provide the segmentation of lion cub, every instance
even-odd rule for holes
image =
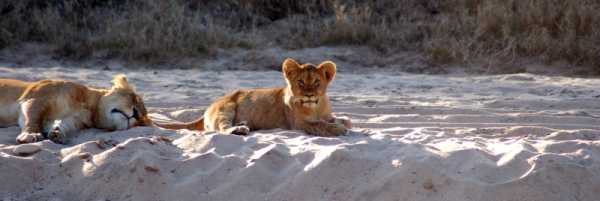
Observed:
[[[31,143],[47,138],[57,143],[65,143],[69,135],[81,129],[88,128],[97,128],[111,130],[123,130],[135,126],[152,125],[141,98],[135,92],[124,75],[116,75],[113,80],[113,85],[111,89],[97,89],[84,86],[73,82],[56,80],[44,80],[36,82],[28,82],[0,78],[0,127],[5,127],[19,125],[22,130],[20,134],[16,139],[17,143]]]
[[[283,75],[287,83],[286,87],[279,88],[238,90],[220,98],[207,108],[203,117],[190,123],[176,124],[156,124],[160,127],[171,129],[184,129],[214,131],[229,134],[246,135],[252,130],[280,128],[285,129],[297,129],[302,130],[312,135],[323,136],[338,136],[346,133],[351,124],[349,120],[336,118],[332,115],[329,101],[326,92],[328,86],[334,78],[336,73],[336,65],[330,61],[326,61],[316,66],[312,64],[298,64],[295,60],[287,58],[282,65]]]

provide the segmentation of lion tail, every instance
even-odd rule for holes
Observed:
[[[204,117],[200,117],[200,118],[191,122],[181,123],[165,123],[167,124],[154,123],[159,127],[169,129],[181,129],[196,130],[200,131],[204,130]]]

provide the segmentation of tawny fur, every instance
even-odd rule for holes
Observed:
[[[118,130],[140,125],[152,125],[141,99],[127,81],[125,75],[117,75],[113,80],[113,87],[109,89],[96,89],[72,82],[57,80],[44,80],[36,82],[28,82],[6,79],[0,79],[0,102],[0,127],[21,126],[21,133],[17,138],[17,143],[28,143],[38,141],[46,137],[58,143],[64,143],[68,135],[81,129],[90,128],[95,128],[111,130]]]
[[[329,101],[326,91],[328,86],[334,78],[336,73],[336,65],[332,62],[326,61],[317,66],[310,64],[301,65],[292,59],[286,59],[282,66],[283,75],[287,83],[286,87],[278,88],[238,90],[218,99],[208,107],[202,118],[190,123],[168,124],[156,124],[160,127],[172,129],[183,129],[217,131],[221,133],[246,135],[252,130],[281,128],[302,130],[311,135],[324,136],[338,136],[346,133],[347,129],[351,127],[350,121],[345,119],[337,119],[332,115]]]

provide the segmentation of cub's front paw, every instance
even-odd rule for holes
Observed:
[[[246,126],[236,126],[229,128],[227,133],[237,135],[248,135],[250,132],[250,128]]]
[[[350,119],[347,117],[335,117],[334,122],[340,124],[344,125],[347,129],[351,129],[352,128],[352,124]]]
[[[48,138],[53,142],[59,144],[65,144],[66,142],[66,135],[57,127],[51,130],[48,134]]]
[[[42,134],[40,133],[36,133],[22,132],[21,134],[17,136],[16,141],[18,144],[22,144],[31,143],[43,140],[44,138]]]
[[[348,130],[345,125],[338,123],[333,123],[329,126],[331,126],[330,133],[331,136],[339,136],[344,135],[346,134]]]

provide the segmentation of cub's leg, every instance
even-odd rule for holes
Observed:
[[[45,102],[34,99],[30,99],[21,103],[20,108],[19,125],[21,128],[21,132],[16,139],[17,143],[21,144],[26,143],[30,143],[40,141],[44,138],[42,134],[44,115],[49,111]]]
[[[318,136],[329,137],[338,136],[346,134],[347,130],[346,126],[344,124],[335,122],[331,123],[326,121],[320,120],[316,121],[303,121],[296,124],[296,127],[302,130],[303,130],[309,134]]]
[[[244,125],[245,124],[234,125],[234,121],[236,113],[236,102],[225,102],[224,104],[216,107],[212,107],[208,109],[207,114],[208,114],[207,123],[211,131],[212,130],[216,130],[222,133],[226,134],[245,135],[249,134],[250,130],[248,126]]]

